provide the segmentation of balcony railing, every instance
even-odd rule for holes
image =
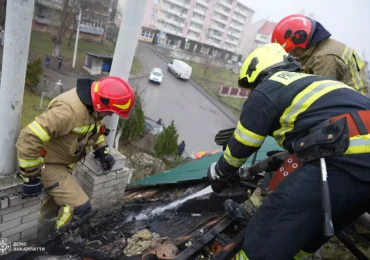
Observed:
[[[189,9],[190,7],[190,5],[185,3],[185,2],[178,0],[166,0],[166,1],[178,6],[182,7],[186,9]]]
[[[194,35],[190,35],[188,34],[186,38],[190,40],[197,41],[201,40],[199,39],[201,38]]]
[[[198,19],[194,17],[192,17],[191,20],[192,22],[202,25],[204,24],[204,21]]]
[[[233,5],[232,7],[232,4],[227,3],[227,2],[223,0],[221,1],[217,2],[221,5],[230,9],[232,9]]]
[[[242,24],[245,24],[246,22],[247,21],[241,18],[242,17],[233,16],[232,19]]]
[[[224,11],[224,9],[222,9],[218,7],[219,8],[215,8],[214,11],[219,13],[223,15],[228,17],[230,14],[229,12]]]
[[[202,33],[203,30],[199,28],[195,27],[191,25],[189,26],[189,30],[194,31],[192,32]]]
[[[172,14],[176,16],[182,17],[186,17],[186,14],[182,15],[182,13],[173,9],[169,9],[171,8],[167,5],[162,5],[161,8],[162,11]]]
[[[157,28],[162,31],[170,34],[181,36],[183,36],[182,32],[178,32],[172,29],[168,28],[167,28],[163,25],[156,25]]]
[[[244,11],[239,8],[235,8],[234,11],[234,12],[238,13],[243,16],[246,17],[248,16],[248,14],[246,10],[244,10]]]
[[[50,8],[53,9],[63,10],[63,0],[37,0],[38,5],[39,4]]]
[[[242,32],[242,26],[236,25],[232,23],[231,22],[230,27],[240,32]]]
[[[221,34],[221,36],[216,34],[210,33],[212,34],[207,34],[207,36],[211,37],[218,40],[222,40],[223,39]]]
[[[158,19],[163,21],[167,23],[175,26],[176,27],[181,28],[181,29],[185,27],[185,23],[181,23],[174,20],[166,17],[164,16],[159,16]]]
[[[200,9],[196,8],[194,8],[193,11],[195,13],[205,16],[206,14],[206,12]]]
[[[218,31],[224,32],[226,30],[222,28],[217,26],[218,25],[212,24],[211,23],[210,28],[211,28]]]
[[[40,16],[35,16],[34,20],[41,24],[52,25],[57,26],[61,23],[59,21],[50,19],[51,18],[47,18]]]
[[[196,0],[197,3],[206,7],[210,6],[208,5],[210,4],[202,0]]]
[[[80,24],[80,31],[82,32],[98,35],[103,35],[104,33],[104,29],[102,28],[98,28],[83,24]]]
[[[227,25],[227,20],[223,20],[220,18],[216,16],[213,16],[212,19],[217,22],[221,23],[225,25]]]

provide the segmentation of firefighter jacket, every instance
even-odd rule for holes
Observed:
[[[305,69],[307,73],[333,78],[346,84],[352,87],[362,94],[368,97],[370,82],[366,75],[366,68],[365,64],[356,52],[348,46],[338,41],[329,38],[318,43],[305,51],[303,55],[297,59]]]
[[[106,145],[104,136],[99,133],[101,123],[97,116],[96,112],[91,113],[86,106],[81,101],[77,93],[76,88],[64,93],[52,100],[44,112],[25,128],[21,131],[16,144],[18,155],[19,166],[27,170],[37,167],[41,167],[45,164],[53,164],[72,165],[80,159],[85,153],[89,152],[89,148],[97,149],[102,146]],[[44,158],[40,156],[40,151],[43,147],[47,151]]]
[[[265,79],[253,90],[244,105],[236,128],[233,135],[230,139],[224,153],[218,161],[217,166],[221,176],[225,176],[236,173],[239,167],[245,163],[250,155],[259,149],[268,135],[274,137],[278,144],[287,151],[291,152],[292,142],[307,135],[311,128],[333,117],[353,111],[364,110],[370,110],[370,99],[360,94],[352,88],[338,81],[334,81],[330,78],[295,72],[280,71]],[[344,156],[326,158],[328,163],[332,163],[361,179],[370,181],[370,174],[362,176],[364,172],[363,167],[370,168],[370,134],[350,137],[350,145]],[[356,173],[356,169],[362,170]]]

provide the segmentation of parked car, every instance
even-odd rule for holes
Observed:
[[[160,84],[161,84],[163,77],[162,70],[158,68],[153,68],[153,70],[151,72],[149,76],[149,80],[150,82],[154,82]]]
[[[147,117],[145,117],[145,133],[151,132],[152,131],[157,134],[161,133],[164,129],[163,130],[163,125],[158,124],[157,122]]]
[[[180,60],[173,60],[172,62],[167,65],[168,70],[174,74],[178,78],[187,80],[190,79],[192,72],[192,67],[186,63]]]

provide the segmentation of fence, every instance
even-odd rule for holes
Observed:
[[[249,95],[249,90],[239,88],[235,88],[228,86],[222,86],[220,87],[219,96],[229,97],[238,98],[240,98],[247,99]]]

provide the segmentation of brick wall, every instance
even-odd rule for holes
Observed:
[[[111,153],[115,158],[116,161],[114,166],[110,172],[103,172],[99,163],[93,157],[91,153],[86,157],[84,163],[78,163],[74,172],[74,174],[80,185],[89,197],[94,208],[108,207],[116,202],[124,193],[128,178],[132,170],[126,167],[125,164],[126,158],[121,154],[112,149]]]
[[[14,177],[8,177],[0,180],[0,186],[0,238],[8,238],[8,242],[20,241],[25,242],[31,241],[37,237],[37,230],[40,206],[41,206],[41,197],[22,199],[20,194],[21,188],[21,180]]]

